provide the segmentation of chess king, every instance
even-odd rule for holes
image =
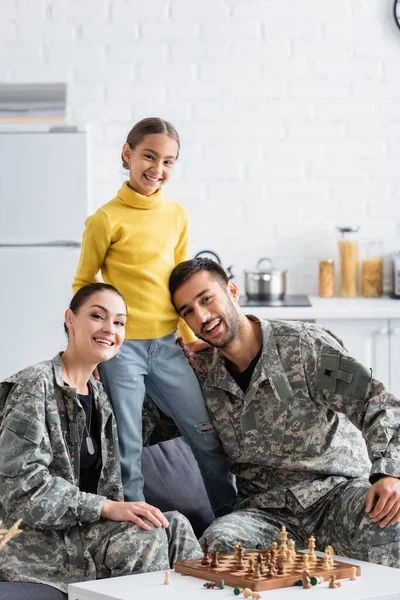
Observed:
[[[337,554],[396,567],[400,567],[400,402],[361,364],[351,357],[337,339],[315,324],[299,322],[268,321],[244,315],[238,304],[239,290],[214,261],[202,257],[180,263],[173,271],[169,281],[171,298],[178,312],[199,338],[212,346],[194,355],[194,369],[201,384],[213,425],[231,462],[238,489],[237,503],[233,512],[216,520],[204,534],[208,538],[210,551],[230,552],[238,539],[245,549],[269,547],[278,538],[283,523],[298,547],[306,547],[309,536],[315,534],[318,550],[332,543]]]

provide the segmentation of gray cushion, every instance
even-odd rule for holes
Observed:
[[[182,437],[143,448],[142,459],[142,470],[145,482],[144,492],[147,502],[159,508],[164,512],[172,510],[177,510],[186,516],[191,522],[195,533],[199,537],[211,522],[214,517],[204,486],[198,466],[190,448]]]
[[[53,587],[45,585],[33,583],[11,582],[4,582],[0,581],[0,600],[67,600],[67,594],[65,594]]]

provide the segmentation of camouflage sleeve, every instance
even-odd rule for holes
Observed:
[[[384,474],[400,478],[400,400],[387,390],[382,383],[373,378],[371,371],[347,354],[343,347],[329,334],[316,326],[309,326],[307,333],[301,340],[301,354],[310,394],[313,400],[329,409],[342,413],[362,432],[372,464],[370,475]]]
[[[27,382],[15,386],[8,397],[0,432],[0,502],[11,519],[21,519],[27,525],[37,528],[47,528],[64,529],[80,523],[90,523],[98,520],[105,497],[81,492],[79,488],[62,477],[52,475],[48,468],[53,459],[53,453],[46,425],[45,407],[46,403],[44,382],[38,383]]]
[[[208,348],[196,353],[193,358],[194,362],[193,369],[202,388],[205,381],[210,370],[211,364],[213,362],[214,354],[214,349]]]

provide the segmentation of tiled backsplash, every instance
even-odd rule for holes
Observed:
[[[267,255],[289,270],[288,293],[317,293],[318,259],[337,255],[336,224],[359,224],[361,239],[383,239],[385,252],[400,248],[400,88],[398,84],[400,33],[392,20],[392,0],[221,0],[149,0],[94,0],[57,2],[49,0],[10,0],[3,5],[0,32],[3,45],[0,61],[2,81],[67,81],[69,86],[69,111],[71,122],[92,124],[91,183],[93,209],[113,197],[124,176],[119,157],[124,138],[134,121],[146,116],[159,115],[175,123],[182,137],[181,155],[174,177],[166,189],[167,196],[187,204],[192,232],[191,252],[208,247],[218,252],[227,266],[233,263],[237,282],[242,285],[244,268],[252,269],[259,257]]]

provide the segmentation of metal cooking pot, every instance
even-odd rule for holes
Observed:
[[[201,257],[210,258],[216,262],[222,267],[222,263],[220,258],[214,251],[206,250],[202,250],[196,254],[194,258]],[[228,277],[228,279],[233,279],[234,275],[232,271],[233,266],[226,267],[228,268],[223,267]]]
[[[256,266],[256,271],[245,271],[245,291],[248,299],[253,300],[280,300],[284,298],[286,291],[286,275],[287,271],[278,270],[273,268],[272,262],[269,258],[263,257],[258,262]],[[261,269],[261,264],[266,261],[270,264],[268,269]]]

